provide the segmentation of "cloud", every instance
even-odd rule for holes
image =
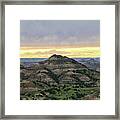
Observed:
[[[100,50],[98,49],[100,46],[100,21],[98,20],[21,20],[20,25],[20,46],[21,48],[20,53],[21,57],[44,57],[48,57],[53,54],[59,54],[74,57],[88,57],[93,56],[91,57],[99,56],[99,54]]]
[[[62,51],[58,50],[51,50],[47,51],[43,51],[45,52],[40,51],[36,52],[28,52],[26,51],[22,53],[21,54],[22,57],[28,56],[29,57],[34,57],[32,56],[36,57],[39,57],[44,56],[42,57],[46,56],[50,56],[54,54],[67,55],[72,54],[70,52],[64,51],[60,50]]]
[[[47,58],[54,54],[59,54],[64,56],[73,57],[98,57],[100,55],[100,51],[99,47],[85,47],[87,48],[83,47],[84,48],[80,47],[82,48],[64,48],[58,49],[60,48],[48,50],[49,49],[41,49],[29,50],[25,49],[21,50],[20,56],[23,58]]]
[[[95,42],[100,40],[100,24],[99,20],[22,20],[20,23],[20,37],[21,45],[55,45],[59,44],[60,45],[77,44],[81,44],[88,43],[90,44],[95,43]]]
[[[28,45],[34,46],[36,45],[39,46],[37,45],[42,46],[49,46],[62,45],[60,46],[64,45],[62,46],[67,45],[79,45],[83,46],[86,45],[90,46],[95,45],[99,46],[100,43],[99,36],[84,37],[78,36],[80,35],[76,36],[64,36],[50,35],[46,35],[48,36],[32,37],[28,38],[30,37],[21,37],[21,41],[24,41],[24,40],[27,41],[23,43],[21,42],[21,47],[22,45],[26,45],[30,46]],[[30,42],[27,42],[28,41]]]

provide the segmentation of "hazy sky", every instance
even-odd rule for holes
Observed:
[[[60,54],[64,54],[70,56],[70,55],[73,51],[73,56],[75,56],[74,48],[80,48],[78,51],[84,47],[88,48],[86,49],[93,47],[98,49],[100,45],[100,21],[98,20],[21,20],[20,23],[20,37],[21,51],[22,57],[42,57],[40,54],[43,54],[43,51],[45,51],[43,57],[56,53]],[[62,48],[66,48],[63,52]],[[79,56],[80,52],[76,55]],[[90,51],[88,51],[89,53],[90,55]]]

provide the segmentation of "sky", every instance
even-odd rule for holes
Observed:
[[[59,54],[65,56],[67,56],[73,58],[77,58],[96,57],[100,57],[100,21],[98,20],[21,20],[20,23],[20,57],[23,58],[47,58],[54,54]]]

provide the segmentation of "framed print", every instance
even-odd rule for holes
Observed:
[[[2,24],[1,25],[1,73],[1,118],[6,119],[99,119],[119,119],[119,70],[119,53],[119,1],[109,1],[104,1],[33,1],[5,1],[1,3],[2,10],[1,15]]]

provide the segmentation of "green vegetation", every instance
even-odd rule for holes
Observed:
[[[43,83],[39,84],[39,88],[37,85],[38,88],[36,92],[36,89],[32,91],[28,90],[29,91],[24,91],[23,95],[22,93],[21,95],[21,99],[32,100],[36,100],[38,99],[49,100],[47,99],[52,100],[82,100],[87,99],[86,97],[88,94],[91,98],[93,95],[97,97],[94,99],[99,99],[100,89],[99,87],[90,87],[84,88],[80,87],[80,85],[65,84],[65,85],[60,84],[58,85],[52,85],[50,86]]]
[[[32,64],[31,67],[27,67],[23,64],[24,65],[20,65],[20,99],[23,100],[93,100],[100,99],[100,72],[93,70],[92,70],[88,68],[84,65],[70,58],[63,56],[65,57],[58,55],[54,55],[47,60],[40,62],[38,63],[40,64]]]

